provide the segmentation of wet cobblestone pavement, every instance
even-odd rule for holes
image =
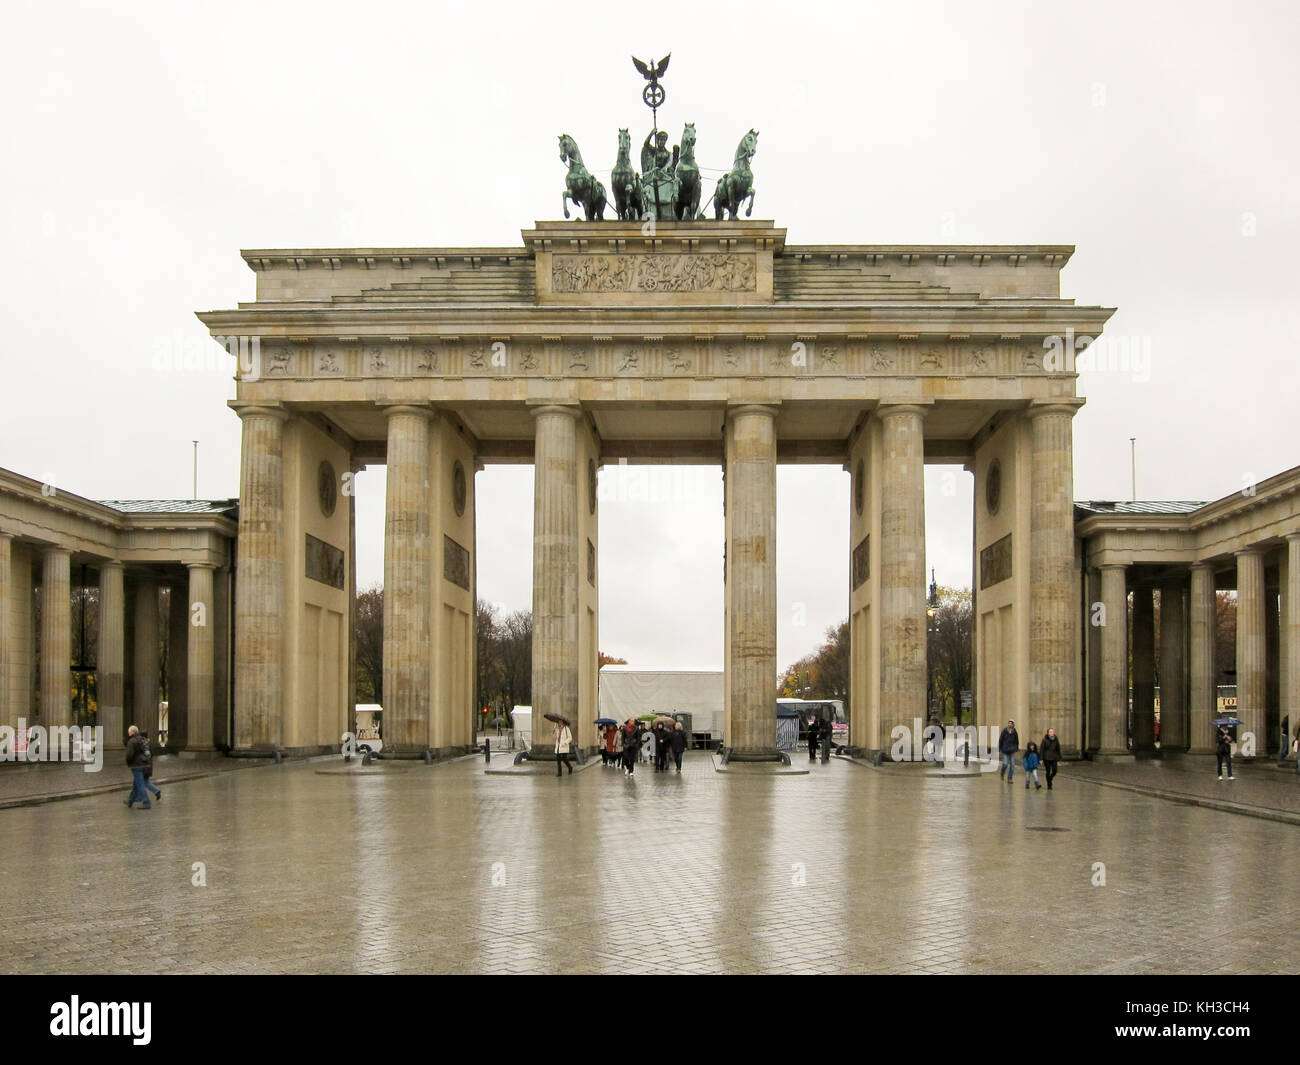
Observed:
[[[1300,916],[1298,828],[1073,780],[1067,766],[1052,793],[1003,784],[996,776],[938,778],[915,766],[872,769],[836,760],[803,776],[723,776],[703,754],[690,754],[681,777],[639,767],[633,778],[599,767],[564,778],[487,776],[480,757],[351,776],[321,762],[229,773],[167,786],[155,809],[127,811],[118,793],[0,811],[3,971],[11,973],[188,972],[1022,972],[1295,972],[1300,966],[1300,942],[1287,932]],[[196,862],[204,862],[207,886],[192,886]],[[1105,886],[1095,886],[1097,861],[1105,864]]]

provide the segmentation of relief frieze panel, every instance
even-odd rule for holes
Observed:
[[[552,290],[557,293],[709,292],[752,292],[757,290],[757,255],[750,253],[726,253],[722,254],[555,254],[552,259]]]

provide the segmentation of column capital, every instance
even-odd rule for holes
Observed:
[[[529,404],[529,412],[534,419],[543,415],[564,414],[572,417],[575,421],[580,419],[583,413],[581,405],[576,403],[545,402],[534,405]]]
[[[1214,567],[1209,561],[1197,561],[1190,564],[1190,569],[1192,572],[1203,571],[1214,572]]]
[[[930,411],[933,405],[933,401],[899,400],[901,401],[882,401],[876,406],[874,413],[881,418],[903,415],[915,414],[924,418]]]
[[[737,402],[729,401],[726,410],[726,415],[728,419],[738,415],[759,415],[769,417],[774,419],[778,413],[779,403],[764,404],[747,402]]]
[[[377,404],[385,416],[389,418],[401,415],[409,415],[421,417],[427,420],[432,420],[436,413],[431,407],[424,405],[402,404],[387,404],[382,402]]]
[[[1284,534],[1284,538],[1289,542],[1300,542],[1300,531],[1292,532]]]
[[[55,544],[44,546],[41,551],[42,557],[56,556],[60,554],[69,556],[70,557],[72,553],[72,549]]]
[[[1128,563],[1106,562],[1094,567],[1100,571],[1111,570],[1117,570],[1126,571],[1130,568]]]
[[[1050,414],[1067,415],[1073,417],[1086,401],[1082,397],[1077,398],[1033,401],[1025,410],[1025,416],[1031,419],[1043,415]]]
[[[228,402],[228,406],[243,420],[249,417],[258,416],[272,417],[283,423],[289,419],[289,413],[284,407],[277,403],[249,403],[245,401],[233,400]]]
[[[1235,557],[1239,558],[1257,556],[1262,557],[1264,553],[1264,549],[1257,545],[1252,546],[1234,551]]]
[[[187,570],[206,569],[215,571],[218,568],[216,564],[210,562],[202,561],[200,562],[194,562],[186,563]]]

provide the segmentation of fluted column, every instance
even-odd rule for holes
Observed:
[[[1285,597],[1284,629],[1281,633],[1283,652],[1287,665],[1284,688],[1281,692],[1280,706],[1282,715],[1289,717],[1289,731],[1291,740],[1300,735],[1300,533],[1287,534],[1287,580],[1283,593]]]
[[[1078,742],[1079,731],[1075,639],[1074,531],[1072,469],[1072,420],[1076,406],[1064,404],[1046,404],[1030,408],[1031,432],[1029,703],[1028,735],[1040,736],[1053,727],[1068,746]]]
[[[1243,743],[1246,733],[1253,734],[1256,755],[1262,757],[1266,754],[1265,709],[1266,691],[1265,586],[1263,553],[1256,548],[1237,552],[1237,589],[1238,593],[1236,657],[1237,679],[1237,716],[1242,723],[1238,730],[1238,741]]]
[[[1101,601],[1104,607],[1105,623],[1101,632],[1101,674],[1100,693],[1101,737],[1098,754],[1114,756],[1129,754],[1128,739],[1128,661],[1127,566],[1110,564],[1101,566]]]
[[[172,749],[188,748],[188,655],[189,635],[188,582],[169,584],[168,642],[166,670],[168,691],[167,732],[167,746]]]
[[[777,616],[776,585],[776,407],[744,404],[728,411],[726,438],[726,584],[728,671],[727,742],[734,760],[763,760],[777,757],[775,697]]]
[[[1189,723],[1189,753],[1208,754],[1214,751],[1214,728],[1211,722],[1217,714],[1217,680],[1215,666],[1215,583],[1213,570],[1208,564],[1198,563],[1191,567],[1190,614]]]
[[[284,479],[283,428],[288,414],[276,408],[249,407],[239,410],[243,425],[238,551],[235,599],[235,734],[232,745],[236,751],[267,750],[280,747],[283,737],[285,594]]]
[[[546,405],[533,410],[535,425],[535,454],[532,684],[534,749],[540,757],[553,752],[553,736],[543,714],[556,713],[569,719],[577,736],[579,680],[579,629],[578,589],[579,571],[578,520],[577,421],[581,412],[577,406]]]
[[[1182,751],[1187,747],[1186,692],[1184,643],[1186,635],[1182,580],[1166,580],[1161,586],[1161,623],[1159,669],[1160,703],[1160,738],[1162,751]]]
[[[106,749],[122,748],[124,739],[125,604],[123,565],[117,561],[107,561],[101,564],[99,574],[99,634],[97,654],[97,679],[98,723],[103,729],[103,744]]]
[[[11,688],[13,671],[12,660],[14,643],[12,617],[13,583],[11,559],[13,536],[0,532],[0,724],[15,727],[17,714],[13,713]]]
[[[188,604],[173,603],[173,607],[186,605],[187,643],[187,708],[186,751],[214,751],[215,655],[215,636],[214,565],[199,562],[188,566]]]
[[[70,666],[71,661],[70,560],[70,551],[52,546],[44,551],[42,572],[40,673],[41,679],[41,724],[46,727],[68,725],[72,723]]]
[[[914,732],[916,720],[926,721],[926,679],[927,630],[925,576],[925,539],[923,405],[882,405],[877,411],[882,423],[881,530],[879,601],[881,642],[879,744],[887,751],[892,744],[892,730],[900,725]],[[919,746],[920,738],[913,735],[912,743]]]
[[[1133,746],[1135,751],[1149,751],[1154,749],[1155,632],[1153,590],[1152,586],[1138,585],[1133,590],[1132,677]]]
[[[152,576],[145,576],[136,581],[133,627],[133,692],[134,702],[131,723],[148,732],[151,740],[157,742],[160,659],[160,635],[157,582]]]
[[[431,651],[430,646],[431,560],[429,497],[429,427],[432,411],[424,407],[398,406],[387,408],[388,437],[384,575],[383,720],[382,727],[383,749],[387,755],[408,756],[422,753],[429,748],[431,695]]]

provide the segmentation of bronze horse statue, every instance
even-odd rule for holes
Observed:
[[[694,154],[696,138],[695,123],[687,123],[683,131],[680,149],[680,156],[675,169],[678,186],[676,194],[675,215],[678,220],[689,221],[703,216],[699,210],[701,191],[700,173]]]
[[[628,129],[620,128],[618,136],[618,156],[611,175],[616,213],[620,221],[637,221],[642,220],[644,208],[640,185],[640,176],[630,163],[630,135]]]
[[[756,151],[758,131],[751,129],[744,137],[737,148],[732,169],[718,181],[714,196],[715,210],[715,220],[722,220],[724,211],[730,215],[729,220],[736,220],[740,204],[748,197],[749,202],[745,213],[746,217],[751,216],[755,191],[752,184],[753,178],[749,163]]]
[[[570,216],[568,204],[570,199],[585,210],[586,221],[602,220],[606,202],[606,190],[599,180],[586,169],[575,141],[567,133],[559,136],[560,157],[569,167],[566,179],[566,187],[562,202],[564,216],[567,220]]]

